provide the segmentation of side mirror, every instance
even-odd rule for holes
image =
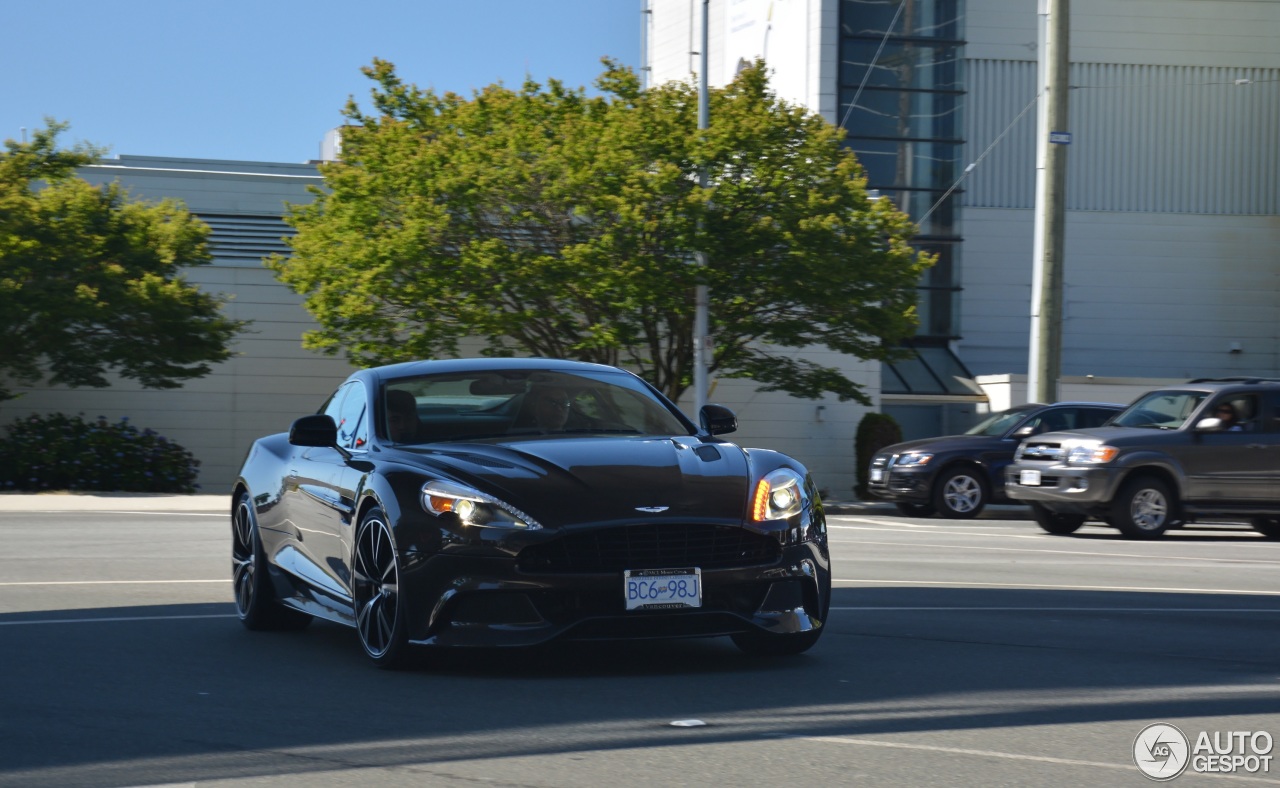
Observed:
[[[1010,437],[1017,438],[1024,438],[1032,436],[1036,431],[1036,427],[1031,425],[1022,427],[1012,433]]]
[[[714,435],[731,433],[737,430],[738,424],[735,414],[729,409],[721,405],[709,404],[703,407],[699,414],[700,425],[707,433]]]
[[[1208,417],[1200,420],[1193,426],[1196,432],[1218,431],[1222,430],[1222,421],[1215,417]]]
[[[289,431],[289,443],[296,446],[317,447],[337,447],[337,427],[331,416],[324,414],[317,414],[302,417],[294,421]]]

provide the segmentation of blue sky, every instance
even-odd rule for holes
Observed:
[[[5,30],[0,63],[0,138],[21,139],[22,130],[42,126],[46,115],[72,124],[63,144],[82,140],[110,148],[110,153],[298,163],[318,157],[322,135],[342,122],[340,111],[350,94],[366,104],[371,82],[359,72],[376,57],[393,62],[404,81],[469,95],[473,89],[499,81],[516,88],[527,74],[540,81],[552,77],[587,88],[601,71],[600,58],[606,55],[637,69],[640,61],[641,0],[364,0],[360,2],[323,0],[0,0]]]

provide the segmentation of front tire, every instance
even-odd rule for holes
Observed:
[[[379,667],[389,669],[401,667],[407,662],[409,647],[407,640],[406,614],[400,590],[399,563],[394,538],[384,512],[379,508],[373,508],[362,518],[357,532],[353,563],[353,598],[358,636],[367,656]]]
[[[1129,539],[1155,539],[1163,535],[1166,530],[1177,522],[1177,507],[1175,499],[1166,483],[1155,477],[1147,476],[1132,479],[1123,486],[1113,502],[1111,514],[1112,523]]]
[[[1056,535],[1068,535],[1078,530],[1086,520],[1086,516],[1081,514],[1061,513],[1053,511],[1041,504],[1033,502],[1030,504],[1033,518],[1045,532]]]
[[[986,483],[977,470],[961,467],[944,472],[935,484],[933,495],[933,505],[939,516],[956,519],[970,519],[975,517],[984,509],[989,497]]]
[[[238,617],[248,630],[300,630],[309,625],[312,619],[309,615],[283,606],[275,597],[253,507],[248,494],[243,492],[237,496],[232,514],[232,556],[233,588]]]

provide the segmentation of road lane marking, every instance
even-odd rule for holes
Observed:
[[[143,511],[121,510],[88,510],[76,509],[66,510],[44,509],[32,509],[28,510],[0,510],[5,514],[42,515],[90,514],[95,515],[149,515],[170,517],[175,516],[211,517],[230,518],[230,512],[196,512],[177,510],[162,511],[158,510]],[[19,525],[19,523],[7,523],[7,525]]]
[[[14,626],[52,624],[107,623],[173,620],[188,620],[237,618],[237,614],[204,614],[198,615],[137,616],[133,617],[111,617],[68,619],[45,619],[10,621],[0,621],[0,626]]]
[[[831,606],[831,610],[856,611],[910,611],[965,612],[984,611],[1007,612],[1087,612],[1158,613],[1280,613],[1280,609],[1256,608],[1173,608],[1151,607],[1076,607],[996,606]]]
[[[1280,596],[1280,591],[1235,590],[1229,589],[1111,586],[1017,583],[945,581],[840,579],[833,579],[833,584],[850,584],[877,585],[889,587],[903,586],[955,587],[1072,590],[1179,593],[1216,594],[1231,594],[1255,596]]]
[[[921,744],[893,742],[861,738],[830,736],[798,736],[790,738],[821,743],[865,746],[930,752],[1052,764],[1110,769],[1133,773],[1139,771],[1132,763],[1120,764],[995,751]],[[1211,777],[1229,780],[1276,784],[1275,780],[1266,778],[1206,772],[1195,772],[1194,777]]]
[[[199,584],[228,583],[232,582],[231,578],[223,579],[187,579],[165,580],[94,580],[72,581],[28,581],[0,582],[0,587],[27,586],[60,586],[83,585],[111,585],[130,584],[153,585],[178,584]]]
[[[1061,539],[1064,537],[1045,533],[1009,533],[1004,531],[990,532],[969,531],[931,526],[930,535],[948,535],[998,538],[1031,539],[1044,541]],[[897,533],[910,532],[910,529],[919,527],[908,524],[896,525],[889,521],[878,521],[866,519],[857,521],[885,527],[872,528],[865,526],[827,523],[828,530],[835,529],[857,531],[885,531]],[[1259,548],[1270,549],[1280,548],[1280,541],[1267,540],[1260,532],[1242,529],[1229,532],[1248,543],[1251,549]],[[1219,542],[1204,541],[1196,543],[1198,548],[1202,546],[1240,546],[1240,541],[1233,539]],[[1169,532],[1166,541],[1148,543],[1152,545],[1178,545],[1176,532]],[[1117,531],[1115,538],[1120,539]]]

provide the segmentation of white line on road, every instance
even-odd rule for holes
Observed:
[[[1280,591],[1267,591],[1224,589],[1155,587],[1107,586],[1051,584],[942,581],[892,580],[834,579],[832,583],[893,586],[966,587],[989,588],[1003,588],[1110,591],[1178,593],[1255,595],[1262,596],[1280,596]]]
[[[1074,766],[1083,766],[1125,771],[1136,775],[1141,774],[1135,765],[1099,762],[964,748],[946,747],[942,746],[883,741],[861,738],[825,736],[812,736],[810,737],[794,737],[801,740],[824,743],[867,746],[973,756]],[[1259,777],[1197,772],[1194,776],[1274,784],[1274,780]]]
[[[68,619],[49,619],[6,621],[0,621],[0,626],[13,626],[51,624],[68,624],[93,623],[155,621],[170,620],[187,620],[237,618],[236,614],[207,614],[203,615],[138,616],[134,617],[111,617]]]
[[[33,509],[29,510],[3,510],[3,514],[45,515],[52,514],[56,515],[77,514],[106,515],[148,515],[169,517],[178,516],[201,517],[216,517],[229,519],[229,512],[195,512],[175,510],[163,511],[156,510],[146,511],[114,510],[51,509],[50,509]],[[16,525],[20,523],[10,523]]]
[[[1062,607],[1012,606],[1007,607],[991,606],[857,606],[837,607],[832,605],[831,610],[856,611],[918,611],[961,612],[988,611],[1005,612],[1045,612],[1160,613],[1280,613],[1280,609],[1254,608],[1174,608],[1152,607]]]
[[[0,582],[0,587],[27,586],[60,586],[83,585],[118,585],[125,584],[148,585],[185,584],[198,584],[231,583],[230,577],[223,579],[187,579],[165,580],[96,580],[74,581],[30,581]]]

